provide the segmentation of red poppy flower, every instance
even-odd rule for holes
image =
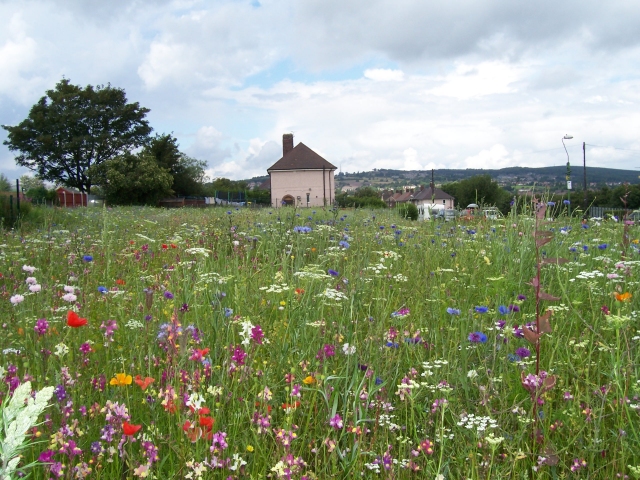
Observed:
[[[122,424],[124,436],[125,435],[131,436],[133,435],[139,431],[142,427],[142,425],[135,425],[131,424],[126,421]]]
[[[126,281],[122,279],[116,279],[115,283],[118,285],[126,285]]]
[[[168,249],[168,245],[166,244],[162,244],[162,248],[163,250],[167,250]]]
[[[136,375],[135,379],[135,383],[144,391],[150,384],[154,382],[154,378],[149,377],[145,377],[143,380],[140,375]]]
[[[201,416],[199,419],[199,425],[207,429],[211,429],[212,428],[214,423],[214,419],[211,417],[205,416]]]
[[[207,415],[210,413],[210,409],[207,407],[202,407],[198,410],[198,414],[201,415]]]
[[[87,319],[85,318],[81,318],[77,313],[72,311],[68,311],[67,318],[67,325],[73,328],[78,328],[83,326],[87,324]]]
[[[177,248],[177,245],[172,243],[171,245],[170,243],[171,248],[173,249]]]
[[[296,403],[291,404],[287,403],[283,403],[281,407],[285,410],[292,409],[297,409],[301,405],[299,401],[294,402]]]
[[[272,407],[271,405],[267,405],[266,404],[268,413],[271,413]],[[260,407],[262,406],[262,403],[260,402],[255,402],[255,406],[259,408]]]

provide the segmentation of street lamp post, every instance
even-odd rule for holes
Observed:
[[[566,178],[568,194],[568,215],[571,216],[571,212],[570,193],[572,188],[571,177],[571,172],[570,168],[569,155],[565,145],[564,140],[568,140],[574,137],[568,134],[565,134],[562,139],[563,146],[567,155],[567,167]]]

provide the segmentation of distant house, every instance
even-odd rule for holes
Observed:
[[[454,197],[443,191],[435,187],[432,182],[428,188],[421,186],[419,191],[414,194],[410,201],[419,207],[421,206],[428,207],[431,205],[442,205],[445,207],[440,207],[438,208],[450,209],[454,209]]]
[[[336,167],[302,143],[293,147],[293,134],[283,134],[283,156],[268,169],[271,192],[271,203],[272,207],[288,205],[310,207],[324,206],[333,204],[335,196],[334,192],[335,186],[334,174]]]
[[[62,187],[56,188],[56,192],[58,199],[60,207],[75,207],[88,206],[88,194],[79,191],[74,189],[70,189]]]

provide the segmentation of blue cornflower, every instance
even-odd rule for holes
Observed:
[[[400,344],[389,341],[386,343],[386,347],[391,348],[397,349],[400,346],[398,345]]]
[[[224,313],[225,317],[229,317],[233,314],[233,310],[231,308],[225,307],[224,309]]]
[[[328,274],[332,276],[337,276],[335,277],[339,276],[339,272],[335,271],[336,270],[329,269],[328,272]]]
[[[348,242],[343,240],[339,242],[339,246],[345,249],[347,249],[351,246],[350,245]]]
[[[292,230],[297,233],[309,233],[312,231],[311,227],[307,226],[297,226]]]
[[[553,207],[554,205],[555,207],[555,202],[551,201],[549,201],[548,203],[547,201],[547,206]]]
[[[380,385],[384,382],[383,381],[380,377],[376,377],[375,382],[376,385]]]
[[[582,247],[585,252],[587,251],[589,247],[587,245],[583,245],[583,247]]]
[[[455,309],[451,307],[450,307],[445,311],[451,315],[460,315],[460,311],[459,309]]]
[[[563,199],[563,204],[566,205],[570,205],[570,200],[565,199],[564,201]]]
[[[600,244],[599,246],[598,244],[598,249],[603,250],[604,250],[609,246],[606,244]]]
[[[174,298],[174,295],[168,290],[163,293],[164,298],[170,300]]]
[[[108,289],[107,288],[103,286],[99,286],[98,289],[99,292],[103,294],[107,293],[108,291]]]
[[[86,255],[82,257],[83,261],[88,263],[93,261],[93,257],[90,255]]]
[[[484,306],[476,306],[475,309],[476,313],[478,313],[482,314],[487,313],[488,309],[488,307]]]
[[[509,309],[505,306],[504,305],[500,305],[498,308],[498,310],[501,315],[505,315],[509,313]]]
[[[480,332],[473,332],[469,334],[468,339],[470,342],[475,343],[486,343],[487,341],[487,337],[484,333]]]

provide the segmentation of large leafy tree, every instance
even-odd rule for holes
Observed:
[[[456,198],[458,205],[464,208],[469,204],[475,203],[482,205],[496,205],[503,213],[507,213],[509,209],[509,203],[512,197],[511,194],[499,186],[497,182],[492,179],[490,175],[477,175],[464,180],[443,185],[442,190]]]
[[[13,151],[20,152],[15,160],[18,165],[31,169],[41,178],[90,193],[93,182],[89,172],[90,167],[97,165],[144,144],[152,130],[144,116],[150,111],[137,103],[128,103],[123,89],[106,86],[87,86],[83,88],[71,84],[68,79],[63,79],[31,108],[28,117],[16,126],[1,125],[8,133],[8,139],[3,143]]]
[[[206,162],[189,157],[180,151],[178,146],[177,139],[170,134],[157,135],[149,141],[144,151],[155,158],[159,166],[165,169],[172,175],[173,179],[171,188],[176,196],[195,196],[203,194],[203,185],[205,174]]]
[[[95,166],[90,169],[90,173],[96,184],[101,187],[105,195],[107,203],[113,205],[156,205],[159,200],[171,194],[172,176],[166,169],[159,166],[154,156],[143,151],[136,154],[126,153]]]

